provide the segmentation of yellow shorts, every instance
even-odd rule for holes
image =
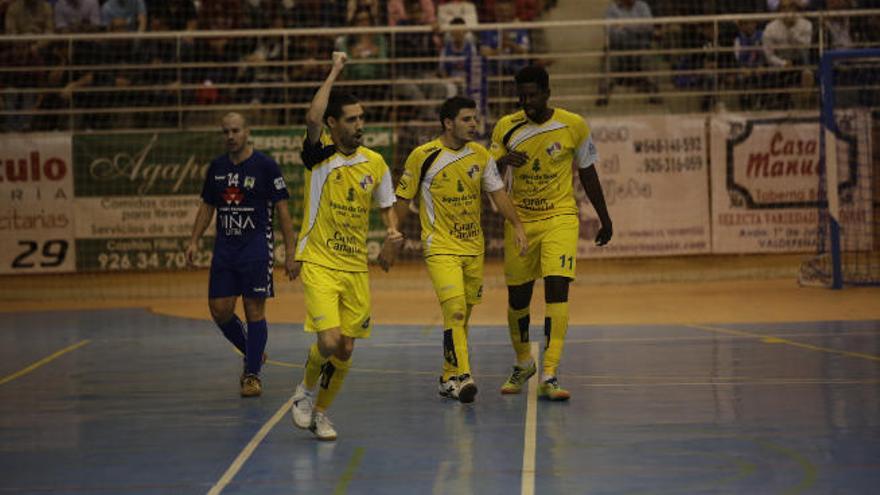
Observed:
[[[525,256],[520,256],[517,248],[511,225],[505,221],[504,240],[504,267],[506,284],[510,286],[520,285],[541,278],[552,276],[561,276],[574,280],[576,271],[576,260],[579,231],[579,223],[577,215],[559,215],[544,220],[523,223],[529,246]]]
[[[304,288],[305,302],[307,314],[304,327],[307,332],[318,332],[339,327],[342,334],[354,338],[366,338],[370,336],[371,330],[369,278],[367,272],[350,272],[331,269],[313,263],[303,262],[301,275]]]
[[[444,255],[433,255],[425,258],[428,270],[437,296],[440,303],[457,296],[464,296],[467,304],[477,304],[481,301],[483,277],[483,255]]]

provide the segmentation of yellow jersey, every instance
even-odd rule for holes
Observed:
[[[467,255],[478,255],[484,253],[484,243],[481,222],[481,191],[494,192],[504,187],[494,160],[482,145],[470,141],[457,151],[446,147],[439,138],[415,148],[409,155],[396,192],[399,197],[410,200],[419,195],[419,211],[421,226],[421,238],[425,256],[440,254]]]
[[[582,169],[592,166],[598,161],[598,154],[591,137],[589,127],[581,116],[556,107],[550,119],[540,125],[530,121],[522,110],[502,117],[496,124],[493,132],[490,152],[496,160],[510,151],[524,152],[528,157],[527,164],[517,168],[512,167],[512,180],[509,187],[511,199],[521,220],[525,222],[536,221],[562,214],[578,214],[573,185],[573,164]]]
[[[361,145],[351,155],[345,155],[338,151],[326,132],[318,143],[310,144],[308,138],[304,140],[302,158],[306,169],[304,175],[304,206],[302,227],[296,251],[296,259],[317,264],[332,269],[354,272],[367,272],[366,236],[369,225],[369,210],[374,200],[381,209],[392,206],[395,200],[389,168],[380,154]]]

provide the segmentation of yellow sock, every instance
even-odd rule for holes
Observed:
[[[467,317],[467,307],[463,296],[458,296],[441,303],[441,307],[444,318],[444,335],[443,346],[444,352],[443,379],[447,380],[453,376],[471,373],[469,362],[466,325]]]
[[[319,389],[315,405],[316,409],[323,411],[329,408],[339,391],[351,365],[351,359],[344,361],[340,360],[335,356],[331,356],[325,366],[321,377]]]
[[[510,339],[514,349],[518,363],[524,363],[531,360],[531,355],[529,345],[529,332],[530,316],[528,307],[516,310],[508,307],[508,326]]]
[[[317,343],[313,343],[310,348],[309,354],[304,369],[304,382],[307,388],[314,389],[317,383],[323,367],[328,360],[328,359],[320,354]]]
[[[562,355],[565,338],[567,332],[569,312],[568,311],[568,302],[562,303],[548,303],[546,306],[545,329],[546,342],[543,363],[543,373],[545,377],[556,376],[557,369]]]

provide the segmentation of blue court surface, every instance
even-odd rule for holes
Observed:
[[[376,325],[371,339],[356,344],[353,368],[330,413],[340,435],[336,443],[322,443],[292,425],[287,407],[312,339],[298,325],[270,323],[269,362],[263,372],[264,396],[245,400],[238,397],[239,358],[210,322],[158,315],[142,309],[6,313],[0,322],[0,493],[106,494],[320,494],[880,494],[880,321],[630,326],[580,326],[569,329],[560,382],[573,393],[567,404],[535,401],[534,389],[515,397],[497,393],[514,359],[505,327],[471,328],[471,355],[479,392],[475,404],[465,405],[441,399],[435,389],[442,358],[440,328]]]

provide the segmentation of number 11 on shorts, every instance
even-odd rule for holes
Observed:
[[[561,255],[560,258],[561,264],[561,268],[565,268],[566,266],[566,260],[568,265],[568,269],[571,270],[573,267],[573,257],[571,256]]]

